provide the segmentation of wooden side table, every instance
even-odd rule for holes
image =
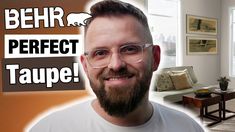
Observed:
[[[210,126],[211,126],[217,123],[221,122],[221,107],[222,109],[221,101],[221,97],[220,95],[212,94],[210,94],[212,95],[208,97],[204,97],[202,98],[196,97],[194,93],[189,94],[183,95],[183,105],[185,106],[187,104],[193,104],[195,107],[200,108],[200,115],[199,115],[202,121],[203,119],[203,117],[208,118],[214,121],[215,122],[213,122],[207,125]],[[218,104],[219,106],[218,110],[219,114],[219,117],[209,114],[212,112],[208,112],[208,106],[215,105],[213,104]]]
[[[226,101],[233,99],[235,99],[235,90],[228,89],[227,91],[222,91],[218,88],[216,88],[211,92],[213,93],[221,96],[222,107],[221,111],[222,109],[222,119],[225,120],[229,119],[230,118],[235,117],[235,112],[227,109],[226,106]],[[226,116],[226,113],[232,113],[234,114],[230,116]],[[216,112],[219,110],[216,110],[212,112]]]

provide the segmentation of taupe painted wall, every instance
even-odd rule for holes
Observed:
[[[181,0],[181,25],[182,23],[181,28],[182,34],[181,38],[182,42],[181,52],[182,60],[182,65],[191,65],[194,67],[196,75],[200,83],[211,85],[217,84],[217,82],[216,81],[220,74],[220,31],[221,5],[221,1],[219,0]],[[186,33],[186,14],[215,18],[218,20],[218,34],[216,35],[218,44],[218,54],[216,55],[187,55],[186,52],[186,36],[203,36],[205,35],[187,34]]]

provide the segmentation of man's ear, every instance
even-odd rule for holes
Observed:
[[[153,51],[152,49],[153,55],[153,62],[154,60],[153,65],[153,71],[156,71],[158,68],[160,61],[160,57],[161,51],[159,46],[157,45],[153,45]]]
[[[87,64],[87,63],[86,59],[84,55],[81,55],[80,58],[80,60],[82,64],[84,70],[87,75],[88,75]]]

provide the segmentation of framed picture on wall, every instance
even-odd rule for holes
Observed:
[[[188,55],[203,54],[217,54],[217,38],[211,38],[207,37],[209,38],[201,37],[193,37],[189,36],[191,37],[187,37],[187,53]]]
[[[187,22],[186,26],[187,24],[186,30],[187,28],[187,33],[203,34],[212,35],[217,35],[217,19],[204,17],[196,16],[192,15],[188,15],[186,16],[187,18]]]

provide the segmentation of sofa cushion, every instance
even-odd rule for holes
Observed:
[[[189,73],[187,69],[184,69],[184,70],[170,71],[168,72],[175,74],[183,73],[187,75],[186,76],[188,80],[188,81],[192,87],[193,83],[193,82]]]
[[[164,101],[169,102],[177,102],[182,101],[182,96],[189,93],[193,93],[196,89],[199,89],[203,87],[205,87],[207,86],[199,83],[195,83],[197,84],[193,84],[192,88],[180,90],[163,91],[162,92],[154,91],[152,91],[150,92],[150,96],[151,98],[156,100],[166,102]]]
[[[167,91],[175,89],[174,88],[174,87],[169,74],[167,73],[163,73],[158,76],[156,84],[155,89],[156,90],[160,92],[161,91]]]
[[[190,88],[192,87],[192,84],[188,78],[186,73],[185,72],[177,73],[169,72],[170,77],[174,86],[176,90],[180,90]]]
[[[178,90],[164,91],[160,92],[156,91],[152,91],[151,94],[150,92],[151,98],[155,98],[157,100],[161,102],[161,101],[164,102],[164,101],[169,102],[177,102],[182,101],[182,96],[186,94],[194,92],[194,89],[192,88],[188,89]]]
[[[168,71],[174,71],[187,69],[190,76],[193,82],[193,83],[197,83],[198,80],[197,79],[194,72],[193,67],[194,66],[178,66],[180,67],[176,67],[164,68],[160,70],[159,69],[159,73],[164,73]]]

